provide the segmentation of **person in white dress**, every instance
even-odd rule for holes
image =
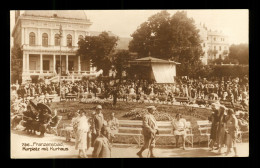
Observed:
[[[172,122],[173,127],[174,131],[175,132],[173,132],[176,138],[176,148],[180,147],[178,145],[179,137],[182,137],[183,147],[184,151],[185,150],[185,146],[186,130],[186,120],[183,118],[182,118],[181,114],[178,113],[176,116],[176,117]]]
[[[88,118],[86,116],[86,112],[84,110],[80,110],[80,118],[78,123],[77,132],[78,140],[78,144],[77,142],[75,147],[77,151],[78,149],[79,151],[79,156],[81,159],[81,153],[83,153],[83,157],[86,158],[87,158],[86,152],[87,148],[87,133],[89,130],[89,125]]]

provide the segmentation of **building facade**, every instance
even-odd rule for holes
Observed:
[[[224,35],[221,31],[216,31],[208,30],[208,28],[204,25],[200,25],[202,24],[196,26],[200,30],[199,32],[201,40],[202,41],[201,44],[204,54],[201,58],[202,63],[206,65],[211,61],[217,59],[224,59],[228,56],[229,52],[229,47],[228,36]]]
[[[90,62],[81,60],[79,56],[76,56],[76,52],[78,48],[78,41],[88,35],[90,35],[88,31],[92,24],[83,11],[71,11],[67,10],[55,11],[31,11],[25,11],[21,16],[19,11],[15,11],[15,25],[12,33],[13,41],[20,46],[23,52],[23,60],[22,81],[32,80],[32,78],[57,77],[60,73],[63,75],[67,74],[68,75],[82,76],[82,74],[90,74],[95,72],[95,69],[91,67]],[[60,33],[62,34],[60,39]]]

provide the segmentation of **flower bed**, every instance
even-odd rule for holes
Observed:
[[[129,112],[125,113],[123,117],[130,118],[132,120],[142,120],[143,116],[143,115],[147,113],[147,110],[142,108],[136,108],[134,109]],[[171,121],[172,119],[171,115],[167,113],[163,112],[158,112],[158,111],[154,113],[154,116],[157,121]]]

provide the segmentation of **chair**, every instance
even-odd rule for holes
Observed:
[[[59,124],[62,119],[62,116],[58,116],[58,120],[55,126],[53,127],[51,127],[51,132],[52,130],[55,134],[56,135],[58,136],[58,128]]]
[[[210,135],[211,123],[207,120],[203,120],[201,121],[197,121],[198,129],[200,134],[199,139],[199,147],[200,145],[200,136],[205,136],[207,137],[208,147],[209,149],[210,139]]]
[[[186,136],[185,141],[189,143],[190,144],[191,144],[192,149],[193,147],[193,136],[194,134],[192,132],[192,127],[190,122],[186,122],[186,128],[187,128],[186,132]]]

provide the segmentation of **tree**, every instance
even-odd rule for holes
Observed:
[[[115,47],[117,44],[118,38],[113,36],[109,36],[107,32],[103,32],[98,36],[86,36],[84,40],[81,40],[78,42],[79,48],[77,52],[77,55],[81,56],[82,60],[92,61],[93,66],[97,67],[97,70],[103,69],[104,75],[107,75],[110,68],[111,68],[112,58],[112,54],[114,51]]]
[[[182,63],[178,67],[177,74],[184,76],[195,76],[198,71],[202,68],[202,64],[200,58],[203,54],[200,42],[199,30],[195,27],[193,18],[187,18],[187,13],[183,11],[178,11],[172,16],[166,11],[162,11],[150,17],[149,16],[148,21],[141,24],[139,28],[132,34],[133,39],[129,45],[129,50],[133,52],[137,52],[139,57],[143,57],[147,56],[150,51],[151,56],[163,59],[168,59],[176,61]]]
[[[21,81],[22,73],[22,59],[23,53],[19,45],[18,44],[14,44],[14,45],[11,50],[11,82],[13,83],[17,81],[15,80],[19,80],[21,83],[20,79]]]
[[[118,51],[114,53],[112,57],[113,57],[113,61],[112,63],[115,67],[117,72],[117,76],[118,74],[120,78],[122,75],[123,70],[127,70],[128,65],[128,61],[132,60],[136,58],[136,56],[131,53],[127,50],[118,50]]]
[[[231,59],[237,60],[239,63],[240,64],[248,65],[249,63],[249,51],[248,44],[244,44],[234,45],[235,44],[231,45],[229,49],[230,51],[229,56],[227,56]]]

